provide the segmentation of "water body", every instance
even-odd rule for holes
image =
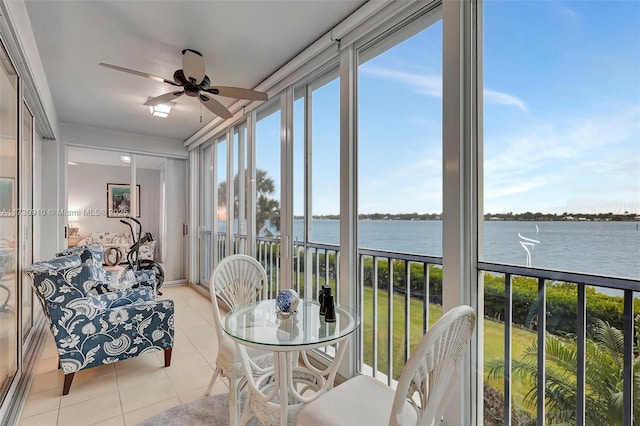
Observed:
[[[590,222],[584,221],[556,222],[488,221],[484,225],[484,239],[481,260],[524,266],[527,266],[529,250],[532,267],[619,277],[640,279],[640,222]],[[438,256],[442,256],[442,221],[404,221],[366,220],[359,223],[358,235],[359,247]],[[339,222],[335,220],[312,220],[312,242],[339,244]],[[303,222],[297,219],[294,223],[294,236],[301,240],[303,233]]]

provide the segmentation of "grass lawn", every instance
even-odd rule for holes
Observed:
[[[388,375],[389,353],[388,355],[389,323],[388,311],[389,303],[389,294],[385,291],[378,291],[377,312],[378,324],[373,324],[373,289],[369,287],[364,287],[364,302],[362,323],[364,362],[369,365],[373,366],[373,339],[375,334],[377,341],[377,369]],[[399,377],[405,362],[404,352],[405,338],[405,295],[394,294],[393,301],[392,335],[393,339],[392,349],[393,355],[392,373],[395,380]],[[484,354],[485,362],[495,358],[503,359],[504,355],[504,324],[488,319],[484,320]],[[409,299],[409,340],[411,349],[419,342],[423,335],[423,304],[421,300],[415,299]],[[518,359],[524,351],[536,338],[536,334],[532,332],[518,328],[512,328],[512,355],[514,359]],[[525,408],[523,400],[530,387],[514,380],[513,385],[513,406],[524,408],[530,413],[532,408]],[[442,306],[429,304],[429,327],[442,316]],[[502,391],[503,387],[503,379],[486,380],[488,384]]]

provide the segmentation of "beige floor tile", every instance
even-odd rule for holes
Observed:
[[[218,347],[204,350],[200,350],[199,353],[207,362],[210,366],[215,367],[215,364],[218,352],[217,348]]]
[[[151,381],[124,389],[120,393],[123,411],[126,414],[144,407],[172,398],[177,398],[177,394],[174,389],[169,379],[165,378]]]
[[[108,395],[104,395],[94,399],[88,400],[64,407],[60,408],[58,424],[66,426],[79,426],[90,425],[122,415],[122,411],[119,394],[116,392]]]
[[[195,312],[184,312],[184,311],[180,313],[176,312],[175,317],[175,324],[176,328],[183,330],[199,326],[206,325],[210,324],[199,314]]]
[[[156,355],[161,351],[157,351],[136,357],[130,358],[125,360],[119,361],[113,364],[115,368],[116,373],[119,373],[128,369],[133,370],[146,370],[152,368],[156,368],[163,367],[163,363],[161,363]]]
[[[167,374],[175,390],[179,394],[195,390],[199,388],[208,386],[213,370],[207,363],[203,366],[189,367],[188,366],[180,368],[168,369]]]
[[[39,361],[37,366],[34,371],[34,374],[40,374],[52,372],[58,370],[58,359],[57,353],[56,355],[47,357],[42,357]]]
[[[86,401],[95,399],[102,396],[113,394],[118,392],[118,388],[115,374],[113,370],[108,374],[91,371],[95,369],[77,371],[72,384],[69,393],[61,398],[61,407],[65,407]]]
[[[167,370],[167,375],[171,374],[170,372],[176,368],[189,367],[197,367],[210,366],[206,359],[196,350],[192,345],[190,350],[182,351],[174,351],[172,355],[171,366]]]
[[[136,425],[140,422],[149,418],[161,412],[181,404],[180,400],[176,397],[174,397],[169,399],[155,403],[145,407],[124,414],[125,424],[128,426],[132,426]]]
[[[53,370],[55,371],[35,375],[30,389],[30,393],[36,393],[52,389],[62,389],[63,384],[64,380],[64,375],[61,370]]]
[[[33,416],[20,419],[18,426],[54,426],[57,424],[58,414],[58,410],[57,409],[48,412]]]
[[[124,416],[121,415],[110,419],[93,424],[92,426],[124,426],[125,424]]]
[[[215,335],[215,331],[212,326],[207,324],[208,325],[204,325],[184,330],[186,336],[194,347],[198,350],[206,350],[214,348],[217,346],[217,341]]]
[[[28,417],[58,409],[60,405],[60,401],[62,392],[62,388],[57,389],[53,389],[31,394],[28,397],[22,412],[23,417]]]
[[[167,379],[165,368],[154,367],[152,368],[142,369],[140,370],[130,369],[117,373],[117,380],[118,390],[121,392],[126,389],[134,387],[140,387],[143,385],[148,385],[160,380]]]
[[[202,398],[207,397],[206,393],[207,387],[203,387],[198,389],[197,389],[184,393],[179,393],[178,395],[181,402],[183,404]],[[219,385],[217,382],[212,391],[212,394],[223,393],[227,392],[226,388],[224,388],[224,392],[219,389],[222,385],[223,388],[224,386],[221,382]]]

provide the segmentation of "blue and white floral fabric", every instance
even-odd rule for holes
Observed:
[[[174,332],[174,304],[172,300],[155,301],[155,288],[143,287],[115,293],[103,292],[104,288],[95,281],[89,264],[82,263],[80,255],[74,254],[32,264],[24,270],[34,279],[32,285],[42,305],[56,343],[62,369],[66,375],[80,370],[129,358],[155,351],[172,348]]]
[[[73,247],[64,250],[56,254],[56,256],[65,256],[75,254],[79,255],[82,262],[87,264],[90,270],[92,276],[91,280],[97,283],[95,289],[99,293],[104,293],[120,289],[123,285],[113,285],[113,273],[105,270],[103,264],[104,252],[105,250],[102,244],[98,243]],[[135,283],[132,287],[147,286],[155,289],[156,281],[154,272],[150,270],[134,271]],[[121,279],[127,278],[124,274]]]

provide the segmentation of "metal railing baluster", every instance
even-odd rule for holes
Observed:
[[[538,299],[537,322],[538,361],[537,380],[537,424],[543,426],[545,423],[545,411],[546,393],[545,386],[546,336],[546,293],[545,280],[542,278],[538,278]]]
[[[586,349],[586,295],[585,286],[578,285],[577,300],[577,328],[576,332],[577,336],[577,372],[576,415],[576,426],[584,426],[585,422],[585,381],[586,359],[585,355]]]
[[[504,398],[504,426],[511,426],[512,398],[512,382],[511,378],[512,362],[512,325],[513,321],[512,314],[512,274],[505,274],[504,282],[505,286],[504,317]]]

